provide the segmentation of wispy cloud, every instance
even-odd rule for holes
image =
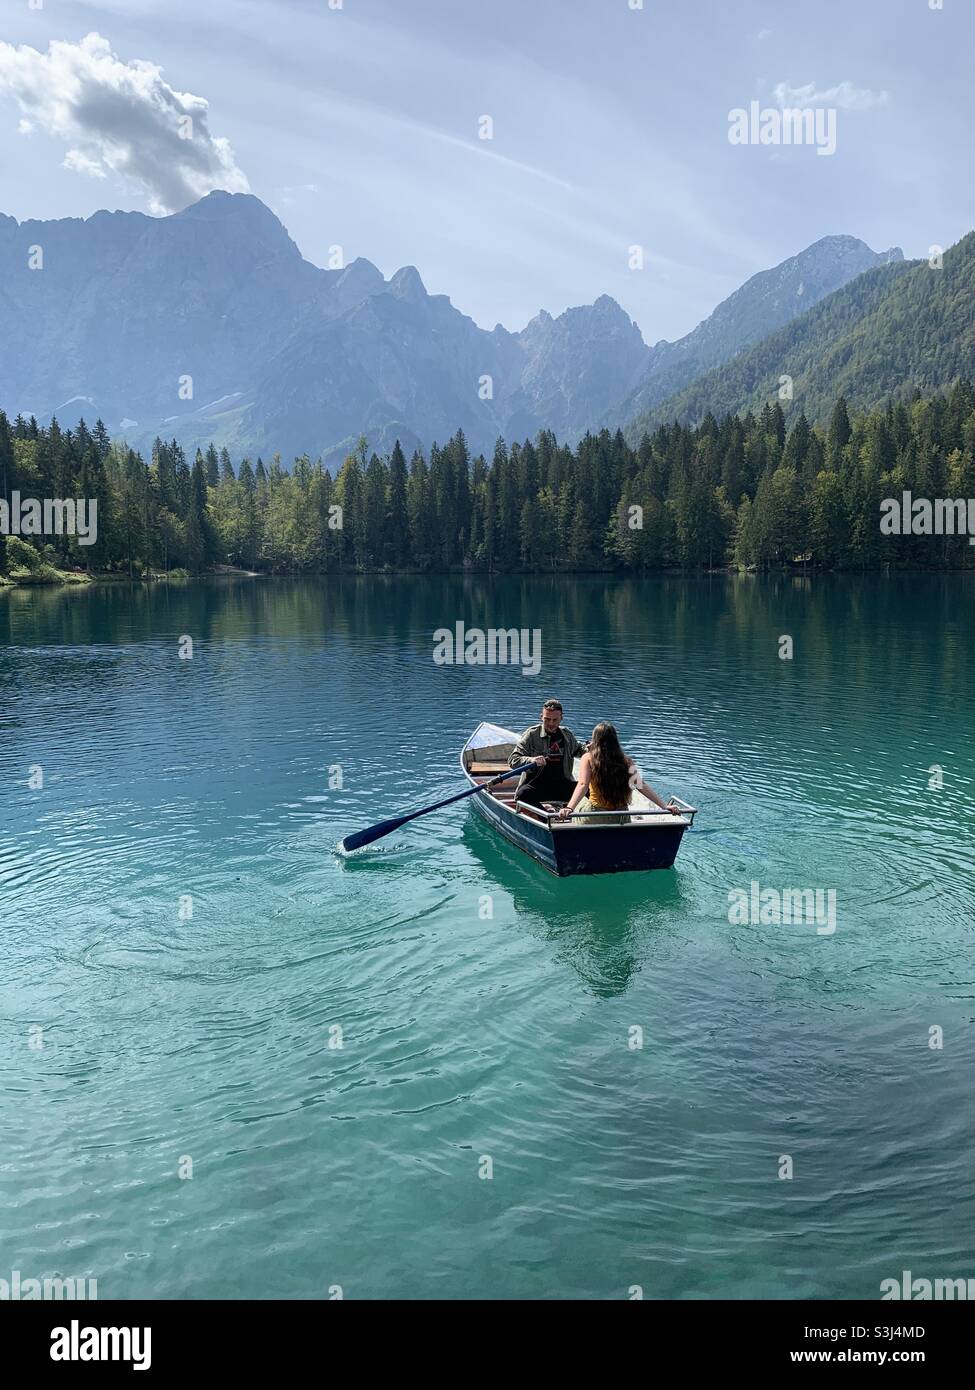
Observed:
[[[51,41],[47,52],[0,42],[0,92],[15,97],[22,111],[21,132],[27,134],[36,129],[64,140],[68,146],[64,167],[99,178],[110,172],[136,181],[148,195],[150,210],[159,214],[178,210],[217,188],[233,192],[249,192],[249,183],[237,164],[229,142],[209,133],[209,104],[204,98],[176,90],[163,79],[161,67],[144,60],[123,61],[100,34],[90,33],[78,43]]]
[[[827,89],[818,89],[815,83],[809,83],[802,86],[794,86],[787,82],[779,82],[774,90],[774,96],[780,107],[828,106],[846,110],[863,111],[886,105],[889,99],[886,91],[878,92],[856,87],[848,80]]]
[[[573,191],[573,184],[541,168],[500,153],[490,148],[487,144],[473,139],[469,140],[461,138],[417,121],[406,121],[400,118],[399,125],[407,125],[427,137],[497,162],[520,173],[523,173],[569,191]]]

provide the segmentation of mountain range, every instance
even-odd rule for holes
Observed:
[[[878,254],[852,236],[827,236],[778,266],[752,277],[685,338],[649,346],[626,312],[608,295],[554,317],[543,310],[520,332],[482,329],[441,295],[429,295],[415,267],[406,266],[387,279],[365,258],[333,271],[306,261],[275,214],[253,195],[213,192],[178,214],[153,218],[137,212],[99,212],[88,218],[22,222],[0,215],[0,312],[9,350],[0,361],[0,404],[10,414],[56,415],[63,426],[101,417],[113,434],[144,450],[158,434],[190,448],[213,440],[237,453],[321,456],[334,466],[362,435],[382,454],[399,438],[407,451],[464,430],[472,449],[490,454],[497,436],[520,440],[544,427],[569,444],[599,426],[639,428],[655,420],[747,405],[777,388],[777,367],[807,385],[818,407],[839,365],[825,351],[841,329],[856,340],[858,323],[882,327],[887,295],[900,286],[915,286],[904,307],[923,353],[925,297],[936,293],[935,272],[905,262],[899,247]],[[958,287],[957,247],[937,291]],[[963,335],[957,361],[971,355]]]

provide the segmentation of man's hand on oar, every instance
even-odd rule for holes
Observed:
[[[361,848],[393,832],[409,821],[453,803],[529,770],[534,766],[531,761],[492,778],[489,782],[472,787],[458,794],[403,816],[376,824],[362,831],[353,833],[342,840],[339,845],[343,851],[348,852]]]

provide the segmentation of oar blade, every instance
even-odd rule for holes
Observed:
[[[345,837],[340,843],[343,851],[351,852],[367,845],[398,829],[409,817],[401,817],[385,821]]]

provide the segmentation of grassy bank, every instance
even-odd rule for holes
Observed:
[[[44,563],[30,570],[22,567],[11,567],[9,573],[0,575],[0,587],[51,585],[83,585],[92,582],[93,577],[84,571],[61,570],[49,564]]]

